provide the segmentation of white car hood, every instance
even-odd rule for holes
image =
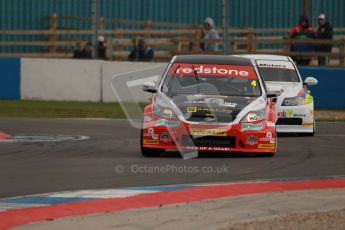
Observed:
[[[270,87],[279,86],[283,88],[283,91],[280,97],[284,98],[289,97],[293,97],[297,96],[299,92],[303,89],[303,84],[300,82],[278,82],[268,81],[264,83],[267,85],[265,86]]]

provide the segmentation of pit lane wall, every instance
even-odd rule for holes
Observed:
[[[0,63],[1,72],[0,79],[0,99],[18,99],[53,100],[76,101],[102,101],[107,102],[118,101],[112,91],[110,84],[113,76],[119,77],[124,74],[128,74],[129,77],[134,76],[138,76],[147,77],[161,75],[167,63],[116,62],[93,60],[58,59],[1,58]],[[316,77],[320,81],[318,85],[310,87],[311,92],[314,97],[316,108],[345,108],[345,68],[305,67],[300,67],[299,69],[303,78],[310,76]],[[129,89],[136,101],[147,101],[149,94],[141,91],[141,86],[137,85]]]

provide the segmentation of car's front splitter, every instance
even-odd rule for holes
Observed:
[[[178,121],[168,120],[158,120],[144,123],[142,144],[144,148],[156,148],[170,150],[187,150],[210,151],[240,152],[247,153],[274,153],[276,150],[276,136],[274,123],[264,121],[252,123],[244,123],[229,125],[190,124]]]

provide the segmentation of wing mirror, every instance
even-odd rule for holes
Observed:
[[[154,82],[144,82],[143,85],[143,91],[151,93],[156,93],[157,91],[157,90],[156,86]]]
[[[307,77],[304,82],[305,85],[309,85],[309,86],[318,84],[318,80],[316,78],[312,77]]]
[[[267,87],[267,96],[268,98],[272,98],[277,97],[281,95],[283,91],[283,88],[278,86],[273,86],[275,87],[270,86],[272,87]]]

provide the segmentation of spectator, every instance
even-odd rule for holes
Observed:
[[[206,17],[203,25],[202,36],[202,37],[204,40],[204,42],[202,46],[202,49],[206,51],[217,51],[217,45],[216,43],[212,41],[208,41],[208,40],[219,39],[219,35],[216,29],[215,30],[215,25],[213,19],[209,17]]]
[[[310,26],[308,17],[304,15],[303,14],[300,18],[299,23],[292,28],[289,32],[289,37],[292,39],[300,40],[304,40],[309,39],[314,37],[315,30]],[[300,52],[312,52],[314,47],[310,44],[299,44],[293,43],[291,46],[291,51]],[[305,57],[298,56],[294,57],[291,57],[296,61],[297,65],[309,65],[311,58],[312,57]]]
[[[85,57],[87,59],[91,59],[92,57],[92,47],[93,47],[91,42],[87,42],[86,46],[84,47]]]
[[[74,51],[73,52],[73,58],[83,58],[83,46],[81,41],[79,41],[76,43],[76,47]]]
[[[132,61],[153,61],[154,51],[151,47],[146,46],[145,42],[143,39],[139,39],[137,46],[135,46],[128,57],[129,60]]]
[[[76,44],[76,48],[73,53],[73,58],[82,59],[91,58],[91,50],[90,50],[85,46],[83,46],[83,42],[79,41]]]
[[[329,22],[326,19],[326,18],[325,14],[321,13],[318,17],[318,22],[319,26],[316,33],[316,38],[319,39],[326,39],[331,40],[333,37],[333,29]],[[315,51],[322,52],[331,52],[332,50],[332,44],[317,44],[315,47]],[[318,56],[318,64],[321,65],[326,65],[326,62],[328,62],[328,57],[326,56]]]
[[[98,39],[98,59],[101,59],[105,60],[106,58],[106,53],[105,40],[104,36],[99,36]]]

